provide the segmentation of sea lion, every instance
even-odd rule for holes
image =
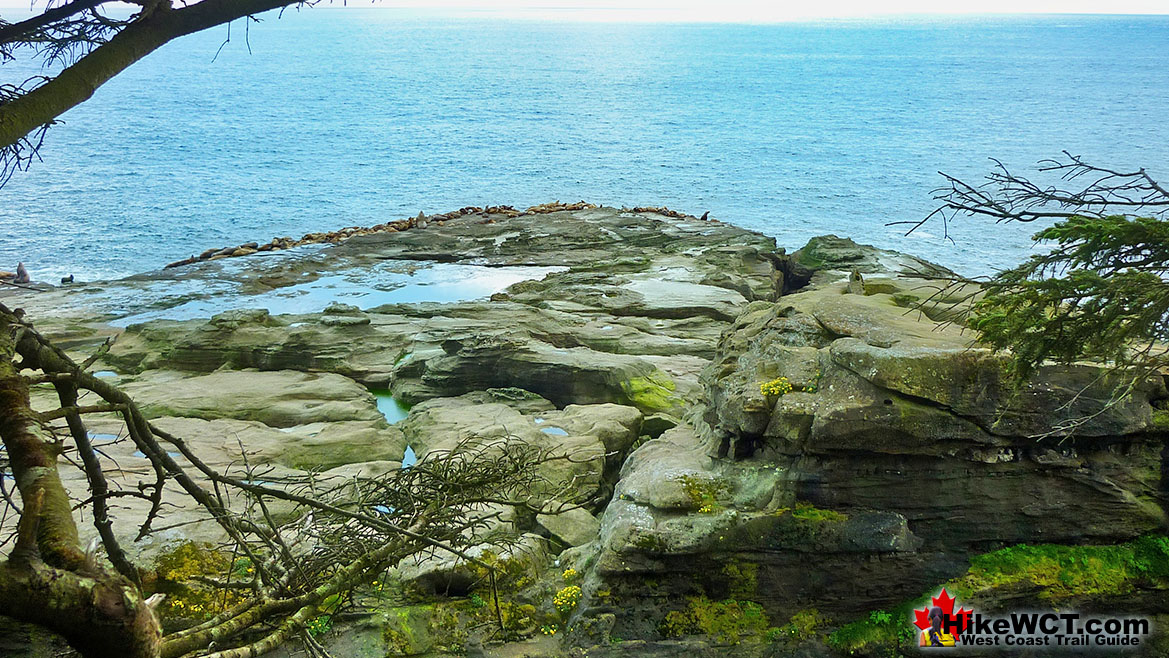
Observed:
[[[702,221],[707,221],[709,216],[709,211],[707,211],[703,213],[703,214],[699,219]]]
[[[61,285],[70,284],[74,282],[74,275],[70,274],[69,276],[61,278]]]
[[[427,219],[424,213],[420,211],[417,217],[415,218],[414,225],[416,228],[423,229],[427,227]]]
[[[13,282],[19,284],[26,284],[31,282],[31,279],[22,261],[20,262],[17,267],[16,275]]]

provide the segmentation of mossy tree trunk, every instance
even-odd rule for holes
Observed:
[[[136,586],[120,574],[102,567],[80,547],[70,499],[62,484],[57,467],[60,445],[51,437],[30,405],[29,386],[16,362],[18,346],[25,333],[19,318],[0,306],[0,434],[23,505],[16,544],[6,561],[0,563],[0,614],[39,625],[59,633],[86,658],[157,658],[161,633],[156,617]]]

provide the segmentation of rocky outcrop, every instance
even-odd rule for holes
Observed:
[[[534,618],[554,619],[551,598],[573,568],[583,595],[562,631],[594,655],[833,655],[890,649],[834,644],[791,620],[832,620],[828,630],[897,606],[965,572],[976,555],[1018,544],[1119,544],[1166,529],[1166,385],[1154,377],[1118,398],[1110,376],[1097,365],[1045,366],[1023,385],[1008,379],[1001,357],[974,345],[945,306],[914,308],[944,267],[826,235],[788,257],[770,238],[662,209],[621,210],[576,204],[518,211],[503,207],[419,218],[407,230],[355,232],[336,244],[253,255],[244,267],[202,261],[150,275],[28,297],[30,314],[56,312],[40,325],[79,353],[117,334],[102,362],[159,426],[181,436],[218,469],[259,468],[271,478],[309,473],[349,479],[439,457],[458,445],[486,450],[504,436],[563,459],[543,465],[540,481],[572,485],[532,490],[533,501],[578,501],[561,514],[485,506],[472,549],[521,570],[524,629],[535,634]],[[434,594],[467,595],[478,577],[468,563],[437,552],[402,565],[393,578]],[[431,638],[401,638],[442,624],[416,622],[417,605],[386,610],[380,627],[360,630],[376,655],[441,646]],[[1164,586],[1143,592],[1131,612],[1169,611]],[[209,528],[176,495],[169,498],[187,535]],[[132,447],[112,441],[108,455],[135,477]],[[414,405],[401,423],[391,425],[377,409],[386,402]],[[1013,596],[1036,606],[1044,601],[1018,590],[1001,595],[981,593],[980,606]],[[121,431],[118,419],[95,417],[95,431],[115,440]],[[132,499],[115,528],[131,536],[138,502]],[[146,557],[175,536],[158,536],[136,549]],[[730,633],[724,615],[739,623],[750,602],[751,625]],[[801,640],[763,642],[768,628]],[[51,389],[36,391],[40,409],[53,406]],[[78,474],[68,484],[80,498],[87,483]],[[429,607],[424,618],[447,619]]]
[[[1110,541],[1126,539],[1164,526],[1166,516],[1161,503],[1163,432],[1153,423],[1154,401],[1169,397],[1160,378],[1146,381],[1129,395],[1112,401],[1115,383],[1098,365],[1045,366],[1028,383],[1017,385],[1007,379],[1004,359],[976,346],[957,326],[940,326],[900,307],[896,299],[926,282],[904,278],[888,291],[865,295],[845,294],[846,282],[825,283],[744,314],[720,342],[720,357],[706,376],[711,405],[705,417],[721,440],[720,454],[778,464],[798,498],[834,508],[876,507],[905,514],[926,546],[955,555],[1004,543]],[[781,397],[763,395],[760,384],[784,376],[796,390]]]
[[[1022,385],[1007,378],[1003,358],[973,344],[970,334],[906,307],[929,293],[929,282],[914,275],[942,271],[916,259],[834,238],[821,238],[792,257],[791,275],[809,283],[776,302],[751,302],[720,339],[716,356],[702,376],[706,406],[692,428],[679,427],[637,449],[624,464],[614,501],[606,509],[597,541],[571,554],[589,573],[586,615],[616,613],[615,636],[654,639],[668,632],[664,610],[679,610],[688,596],[761,602],[775,624],[810,608],[839,619],[895,606],[965,572],[971,556],[1012,544],[1121,542],[1166,529],[1166,430],[1158,415],[1169,395],[1160,377],[1143,382],[1127,396],[1115,397],[1115,380],[1099,365],[1047,366]]]

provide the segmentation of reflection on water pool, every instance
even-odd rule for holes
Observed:
[[[543,278],[547,274],[565,269],[561,267],[511,266],[501,267],[440,263],[407,272],[402,271],[403,263],[395,262],[323,277],[257,294],[244,294],[236,290],[216,289],[211,293],[165,308],[129,314],[111,321],[111,325],[121,327],[153,320],[182,320],[206,318],[228,310],[263,308],[275,315],[317,313],[335,301],[366,309],[387,304],[432,302],[447,303],[484,299],[520,281]],[[144,291],[139,306],[161,302]]]

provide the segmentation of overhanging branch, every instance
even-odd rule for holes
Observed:
[[[0,106],[0,149],[7,149],[73,107],[90,98],[101,85],[170,40],[243,17],[294,4],[304,4],[298,0],[204,0],[178,10],[163,5],[134,21],[105,43],[99,46],[46,83]]]

